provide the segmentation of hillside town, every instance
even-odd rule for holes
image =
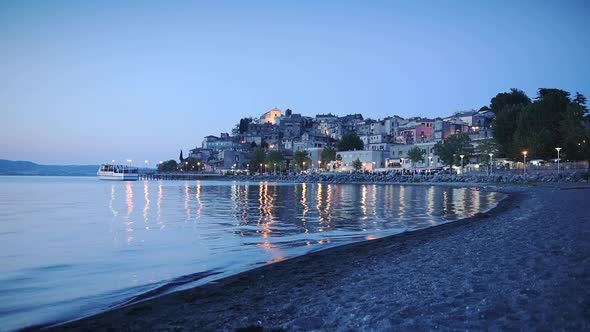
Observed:
[[[465,134],[471,141],[471,153],[463,161],[465,167],[477,167],[480,161],[488,162],[491,157],[483,158],[478,153],[478,147],[483,142],[490,141],[493,136],[493,112],[486,107],[478,111],[469,111],[457,113],[449,117],[432,119],[417,117],[405,119],[396,115],[376,120],[364,118],[362,114],[353,114],[342,116],[330,114],[319,114],[313,117],[295,113],[290,109],[282,110],[274,108],[264,113],[257,118],[243,118],[230,133],[222,133],[218,136],[210,135],[204,138],[201,145],[189,151],[188,158],[178,165],[180,169],[196,170],[194,166],[189,165],[189,159],[199,170],[214,172],[242,171],[261,172],[294,171],[325,171],[347,172],[355,170],[376,171],[417,169],[421,171],[439,169],[446,165],[435,152],[435,145],[456,134]],[[350,134],[358,136],[362,143],[357,149],[343,150],[336,148],[339,141]],[[255,158],[256,150],[262,150],[267,155],[277,155],[276,162],[263,161]],[[415,147],[420,149],[422,157],[413,164],[408,152]],[[335,156],[331,158],[321,155],[327,148],[337,151]],[[301,153],[305,154],[303,160],[297,158]],[[505,159],[497,162],[509,163]]]

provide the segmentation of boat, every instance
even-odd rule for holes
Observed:
[[[131,181],[137,181],[139,176],[137,167],[122,165],[105,164],[101,164],[99,169],[96,175],[102,180],[108,180]]]

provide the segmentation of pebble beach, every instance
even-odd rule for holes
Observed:
[[[323,331],[454,330],[511,329],[588,330],[590,326],[590,217],[586,207],[590,199],[590,186],[583,184],[564,185],[534,186],[482,187],[509,194],[495,209],[468,219],[421,230],[325,250],[258,268],[192,289],[181,291],[50,328],[56,331],[96,331],[127,330],[192,331],[197,330],[220,331]]]

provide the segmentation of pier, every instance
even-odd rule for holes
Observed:
[[[139,175],[139,180],[209,180],[225,178],[223,174],[211,173],[200,173],[184,172],[162,173],[150,171],[144,171],[140,170]]]

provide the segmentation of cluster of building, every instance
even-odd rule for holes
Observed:
[[[407,119],[397,116],[393,116],[378,120],[366,119],[360,114],[341,116],[330,114],[321,114],[311,117],[294,113],[289,109],[283,112],[277,107],[256,118],[243,119],[230,133],[222,133],[218,136],[209,135],[204,138],[201,146],[191,150],[188,156],[202,161],[211,170],[245,169],[251,160],[253,150],[258,147],[282,152],[288,166],[295,151],[307,151],[310,159],[309,167],[318,168],[322,150],[338,141],[347,133],[355,132],[364,143],[364,148],[360,150],[338,152],[340,161],[330,166],[337,171],[351,171],[353,161],[360,160],[365,170],[387,169],[399,167],[410,167],[410,161],[406,159],[408,151],[415,146],[419,147],[424,155],[424,162],[416,164],[420,168],[432,168],[444,166],[434,152],[434,145],[454,134],[463,133],[469,135],[475,148],[480,141],[493,137],[492,128],[493,112],[486,110],[462,112],[445,118],[430,119],[417,117]]]

